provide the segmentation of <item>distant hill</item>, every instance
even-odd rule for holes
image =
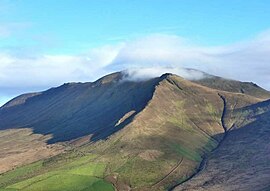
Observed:
[[[47,190],[53,190],[58,187],[54,184],[60,179],[65,179],[61,189],[66,190],[77,184],[82,186],[76,190],[105,188],[109,190],[165,190],[169,189],[182,190],[202,190],[206,188],[210,190],[230,190],[239,188],[239,190],[252,190],[268,188],[270,180],[267,149],[270,145],[267,140],[270,132],[267,123],[270,110],[269,101],[265,101],[270,97],[269,92],[252,83],[241,82],[208,75],[208,77],[200,80],[190,81],[173,74],[165,74],[159,77],[143,81],[128,81],[122,71],[105,76],[95,82],[81,83],[69,83],[43,92],[26,94],[13,99],[0,108],[0,147],[8,149],[0,151],[1,172],[15,169],[0,175],[0,188],[20,190],[35,190],[43,188],[47,185],[52,185]],[[29,163],[33,163],[23,167],[15,168]],[[10,165],[10,160],[15,165]]]
[[[194,81],[197,83],[201,84],[201,85],[216,89],[230,92],[239,93],[250,95],[258,98],[267,99],[269,98],[269,91],[266,90],[260,87],[256,84],[251,82],[242,82],[234,80],[226,79],[220,77],[208,75],[209,77]]]

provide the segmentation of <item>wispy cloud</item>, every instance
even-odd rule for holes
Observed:
[[[194,68],[212,74],[244,81],[252,81],[257,83],[265,88],[270,89],[270,30],[262,33],[250,40],[225,46],[201,46],[179,36],[156,34],[120,43],[116,45],[107,45],[102,47],[98,47],[77,55],[52,55],[42,54],[24,55],[14,54],[10,51],[4,51],[0,52],[0,91],[4,96],[6,88],[13,89],[28,90],[54,86],[70,81],[92,81],[105,74],[116,71],[130,69],[134,79],[142,77],[153,77],[167,72],[176,73],[188,78],[188,76],[182,68]],[[135,68],[145,68],[140,72],[136,72]],[[194,76],[201,76],[197,73],[193,73]]]
[[[166,72],[166,67],[177,68],[175,67],[186,68],[192,68],[204,71],[211,74],[218,75],[223,77],[236,79],[244,81],[252,81],[257,83],[270,90],[270,31],[263,32],[256,37],[250,40],[225,46],[216,46],[210,47],[197,45],[187,40],[177,36],[157,35],[150,36],[126,43],[113,61],[108,67],[110,69],[119,70],[125,68],[143,67],[158,68],[156,67],[164,68],[164,72]]]
[[[117,46],[105,46],[100,48],[92,49],[86,53],[78,55],[45,55],[13,54],[9,50],[5,53],[0,54],[0,87],[11,87],[15,88],[24,87],[48,87],[58,85],[65,82],[72,81],[86,81],[93,80],[109,71],[104,71],[104,67],[108,65],[116,56],[119,50],[118,50]]]

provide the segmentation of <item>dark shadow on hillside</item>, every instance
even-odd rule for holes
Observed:
[[[202,188],[206,190],[211,190],[219,186],[220,189],[225,188],[229,190],[263,190],[270,187],[270,154],[269,150],[270,146],[270,100],[266,101],[238,109],[236,112],[246,112],[247,116],[249,116],[249,121],[245,121],[244,126],[236,126],[229,131],[226,137],[220,146],[212,152],[208,154],[198,170],[202,170],[198,174],[188,181],[180,185],[176,190],[187,190],[195,188]],[[219,134],[214,136],[219,138],[223,134]],[[238,124],[243,124],[240,120]]]
[[[47,142],[51,144],[57,142],[68,141],[88,135],[91,135],[91,141],[96,141],[101,139],[105,139],[113,133],[117,132],[126,125],[131,122],[135,115],[144,109],[147,104],[152,97],[156,86],[161,78],[152,79],[147,81],[139,82],[122,81],[110,76],[101,79],[93,83],[77,83],[65,84],[57,88],[53,88],[46,91],[41,94],[26,99],[25,103],[5,108],[0,108],[0,130],[15,128],[32,128],[34,133],[46,135],[50,133],[54,137]],[[116,125],[127,113],[133,111],[132,115],[127,117],[122,123]],[[14,101],[19,101],[15,99]]]
[[[270,99],[268,100],[267,100],[251,105],[241,108],[235,110],[234,113],[238,112],[242,112],[247,111],[248,113],[251,117],[254,116],[257,112],[257,114],[260,113],[264,113],[266,111],[270,110]]]

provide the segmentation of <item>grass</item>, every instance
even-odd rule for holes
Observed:
[[[40,169],[42,166],[42,161],[40,161],[38,162],[32,163],[32,164],[21,167],[14,170],[1,175],[0,176],[0,187],[3,187],[9,184],[11,184],[18,181],[20,179],[24,179],[30,176],[35,174],[36,172],[36,170]]]
[[[182,146],[183,145],[177,144],[170,144],[170,146],[174,151],[180,155],[185,157],[193,161],[200,162],[202,159],[199,153],[199,152],[194,151]]]
[[[112,191],[114,190],[112,185],[99,178],[98,178],[91,176],[74,174],[64,173],[61,172],[60,174],[56,174],[51,176],[44,176],[44,179],[39,179],[39,180],[35,182],[31,182],[30,184],[25,184],[21,183],[10,186],[9,188],[17,189],[23,191],[40,191],[44,190],[49,191],[72,191],[76,190],[80,191],[93,190]]]
[[[92,163],[94,164],[89,164],[80,166],[76,168],[70,170],[69,173],[73,174],[84,175],[100,177],[102,177],[106,166],[104,165],[106,164]]]
[[[213,149],[217,147],[218,143],[219,142],[214,141],[213,139],[209,139],[209,140],[204,147],[207,153],[212,151]]]
[[[121,167],[116,171],[121,174],[122,179],[129,182],[132,187],[137,187],[137,188],[145,186],[148,186],[153,184],[162,177],[165,176],[167,171],[169,171],[170,170],[165,171],[161,171],[160,169],[162,168],[164,170],[164,166],[170,167],[168,166],[170,166],[165,160],[147,161],[142,159],[138,157],[136,157],[129,160]]]
[[[76,190],[81,191],[88,190],[92,190],[113,191],[114,189],[112,185],[103,179],[106,164],[94,161],[93,160],[97,157],[94,155],[89,155],[76,158],[73,153],[68,154],[68,156],[62,155],[52,158],[49,160],[37,162],[14,170],[4,174],[0,176],[1,190],[6,191],[18,190],[19,191],[55,191],[53,190],[62,191],[70,191]]]
[[[12,190],[32,191],[45,190],[95,190],[108,191],[113,190],[113,186],[104,180],[105,177],[113,182],[115,179],[116,185],[120,188],[124,186],[129,186],[133,189],[146,189],[167,175],[178,163],[183,157],[183,163],[161,183],[157,186],[157,190],[164,188],[183,181],[194,173],[200,163],[202,156],[208,153],[217,146],[218,142],[211,137],[219,133],[222,128],[220,125],[221,109],[220,101],[217,97],[217,91],[209,92],[200,87],[193,86],[189,87],[189,84],[177,80],[174,82],[184,89],[180,91],[178,87],[169,85],[165,81],[156,87],[155,95],[151,101],[147,106],[127,127],[105,140],[70,150],[66,153],[17,169],[0,176],[0,185],[5,191]],[[157,150],[164,154],[150,161],[139,156],[147,150]]]
[[[212,115],[213,120],[219,121],[220,119],[220,115],[216,108],[210,103],[207,103],[206,106],[206,112],[208,112],[211,117]]]

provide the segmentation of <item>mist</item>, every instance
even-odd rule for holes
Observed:
[[[204,73],[204,72],[192,69],[183,68],[163,67],[154,67],[152,68],[136,68],[128,69],[123,71],[124,75],[125,76],[123,80],[126,81],[144,81],[152,78],[159,77],[164,74],[167,73],[175,74],[184,78],[188,80],[198,80],[211,76]]]

